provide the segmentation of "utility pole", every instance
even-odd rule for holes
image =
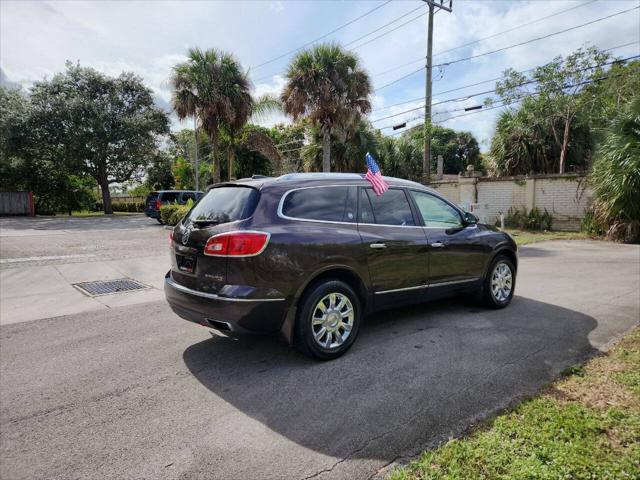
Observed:
[[[432,61],[433,39],[433,17],[437,9],[441,9],[451,13],[453,0],[421,0],[428,4],[428,21],[427,44],[426,69],[425,104],[423,158],[423,183],[427,184],[430,183],[431,151],[431,123],[432,111],[431,107],[432,101]]]
[[[199,189],[199,149],[198,145],[197,124],[197,115],[194,115],[194,133],[195,155],[195,190],[198,191]]]

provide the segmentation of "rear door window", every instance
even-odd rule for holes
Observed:
[[[159,198],[163,204],[170,203],[175,203],[178,201],[179,197],[179,192],[161,192]]]
[[[361,223],[373,223],[383,225],[406,226],[414,226],[415,222],[409,202],[403,189],[389,189],[384,194],[377,196],[370,187],[361,190],[360,213]]]
[[[182,200],[184,204],[185,203],[190,199],[194,201],[195,203],[196,198],[196,194],[193,192],[183,192],[182,196]]]
[[[282,204],[282,214],[288,217],[313,220],[354,223],[356,219],[356,188],[345,186],[329,186],[323,187],[307,188],[293,191],[287,194]]]
[[[190,212],[188,219],[195,222],[203,222],[219,224],[231,222],[245,219],[251,216],[255,210],[259,199],[259,193],[256,189],[249,187],[230,186],[211,188]]]

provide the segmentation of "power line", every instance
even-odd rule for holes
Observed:
[[[386,1],[352,20],[336,28],[329,32],[306,43],[301,46],[273,58],[253,67],[255,69],[259,68],[263,66],[274,62],[300,50],[341,30],[374,12],[383,7],[391,2],[391,0],[386,0]]]
[[[419,7],[415,8],[404,14],[363,35],[343,45],[347,47],[396,22],[420,9],[424,8],[424,5],[420,5]],[[422,14],[421,14],[398,26],[371,39],[353,48],[356,49],[374,41],[400,28],[417,19],[421,18]],[[271,79],[275,75],[281,74],[286,71],[282,70],[274,74],[258,78],[255,82],[259,82]],[[294,51],[299,51],[302,47]]]
[[[466,96],[443,100],[432,104],[432,106],[458,101],[462,101],[477,96],[496,92],[496,89],[492,89],[467,95]],[[573,71],[572,73],[576,73],[600,67],[611,65],[617,63],[626,62],[640,57],[640,55],[636,55],[622,59],[614,60]],[[372,124],[380,121],[399,116],[404,114],[423,109],[424,105],[403,111],[398,113],[379,118],[371,121]],[[528,81],[518,84],[517,87],[526,85],[537,82],[535,80],[528,80]]]
[[[390,25],[424,7],[424,5],[420,5],[419,7],[415,8],[404,14],[365,34],[344,45],[346,47]],[[393,29],[383,33],[354,48],[359,48],[364,45],[382,37],[415,20],[421,17],[415,17],[408,21]],[[282,70],[274,74],[258,78],[255,82],[259,82],[271,79],[275,75],[282,74],[286,70]],[[288,53],[293,53],[304,48],[303,46]],[[304,46],[306,46],[314,42],[310,42]],[[287,54],[282,55],[286,56]]]
[[[416,16],[401,24],[375,37],[364,42],[359,45],[352,47],[353,50],[358,49],[382,37],[387,35],[412,22],[423,17],[422,12],[420,15]],[[425,5],[420,5],[419,7],[400,17],[393,21],[386,24],[370,33],[359,38],[344,45],[346,47],[348,47],[354,43],[387,26],[403,17],[408,15],[420,9],[424,8]]]
[[[355,39],[350,41],[349,43],[345,43],[344,46],[345,47],[352,45],[369,36],[396,22],[413,13],[424,8],[424,5],[420,5],[419,7],[415,8],[400,16],[371,31],[370,32]],[[368,40],[360,45],[353,47],[354,50],[374,41],[381,37],[383,37],[396,30],[422,17],[422,13],[417,16],[412,18],[392,29],[373,38]]]
[[[640,6],[636,6],[610,15],[593,20],[589,22],[545,35],[495,50],[487,52],[442,63],[434,66],[447,66],[499,52],[545,39],[580,28],[602,21],[606,20],[631,11],[640,8]]]
[[[497,77],[466,85],[435,93],[434,95],[440,95],[457,91],[465,89],[471,87],[500,80],[504,77]],[[380,111],[388,109],[393,107],[424,100],[426,98],[423,96],[412,99],[400,102],[376,109],[372,110],[372,112]],[[620,45],[603,50],[604,52],[614,50],[632,45],[640,44],[640,41],[635,41]],[[532,68],[521,71],[517,73],[526,73],[531,71],[539,67],[532,67]]]
[[[483,109],[453,116],[439,122],[433,122],[437,124],[441,124],[452,119],[480,113],[511,105],[515,104],[524,99],[540,95],[540,92],[535,92],[523,95],[518,97],[511,101],[507,102],[502,101],[502,104],[498,105],[494,105]],[[613,77],[610,75],[606,76],[577,83],[576,84],[566,85],[562,88],[563,90],[575,87],[590,84]],[[387,136],[394,136],[409,131],[405,129]],[[408,122],[422,118],[422,116],[407,120]],[[621,74],[612,76],[615,77],[621,76]],[[414,128],[416,125],[409,128]]]
[[[519,29],[559,15],[575,9],[581,8],[590,4],[594,3],[599,0],[591,0],[586,2],[554,13],[531,21],[511,28],[501,32],[464,44],[459,45],[436,53],[435,52],[434,56],[446,53],[469,46],[470,46],[483,41],[494,38],[500,35],[514,31]]]
[[[639,8],[638,6],[603,17],[593,20],[589,22],[552,33],[498,49],[471,56],[453,60],[434,65],[436,67],[450,66],[450,65],[501,52],[513,48],[545,39],[580,28],[623,14]],[[424,70],[425,66],[418,69],[375,89],[377,91],[388,87]],[[422,61],[425,59],[420,59],[415,62]],[[409,65],[408,63],[403,66]]]
[[[435,53],[433,57],[475,44],[519,29],[553,17],[598,1],[599,0],[592,0],[576,6],[563,10],[554,13],[511,28],[494,34],[490,36],[479,39],[469,43],[463,44]],[[419,59],[402,64],[372,75],[374,77],[411,65],[424,61],[424,57],[419,58]]]

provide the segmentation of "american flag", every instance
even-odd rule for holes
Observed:
[[[377,196],[382,195],[387,189],[388,191],[389,186],[383,178],[377,163],[371,154],[368,151],[365,157],[368,169],[365,177],[372,185],[373,189]]]

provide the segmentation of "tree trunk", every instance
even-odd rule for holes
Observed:
[[[570,126],[570,120],[568,117],[565,121],[563,140],[560,157],[559,173],[561,174],[565,173],[566,156],[568,147],[569,140]]]
[[[213,174],[213,183],[215,184],[220,183],[221,178],[220,173],[220,163],[219,159],[216,154],[215,149],[215,142],[213,138],[211,140],[211,154],[212,156],[214,169]]]
[[[109,189],[109,185],[106,177],[100,178],[100,186],[102,194],[103,205],[103,209],[105,214],[113,214],[111,199]]]
[[[330,132],[326,131],[323,133],[322,146],[323,159],[322,162],[322,172],[331,172],[330,163]]]
[[[234,157],[235,153],[233,147],[234,146],[229,146],[228,151],[228,180],[231,181],[233,177]]]

